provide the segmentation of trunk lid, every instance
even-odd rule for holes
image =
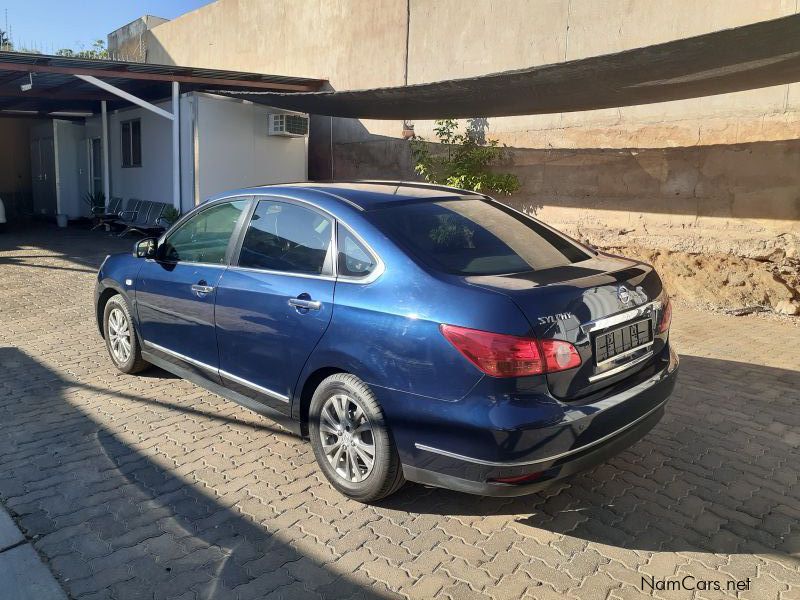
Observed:
[[[580,367],[547,375],[549,389],[555,397],[565,400],[575,400],[632,375],[650,364],[665,342],[656,332],[661,305],[658,299],[662,292],[661,280],[651,266],[631,260],[606,254],[599,254],[581,262],[543,270],[507,275],[473,276],[463,278],[469,284],[489,289],[509,296],[523,312],[531,324],[533,334],[540,339],[562,339],[574,344],[583,360]]]

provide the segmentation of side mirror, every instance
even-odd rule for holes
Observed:
[[[151,259],[156,257],[157,247],[157,238],[144,238],[135,243],[133,253],[133,257],[140,258]]]

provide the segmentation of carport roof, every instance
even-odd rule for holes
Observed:
[[[106,100],[110,110],[126,105],[118,96],[80,79],[76,75],[93,76],[142,99],[151,101],[169,97],[171,81],[180,83],[182,91],[201,91],[214,92],[221,89],[233,89],[241,91],[268,91],[286,93],[317,91],[325,84],[325,80],[243,72],[164,65],[10,52],[0,52],[0,115],[18,116],[30,113],[44,115],[55,113],[98,113],[99,101]],[[33,87],[26,92],[20,86],[33,80]]]

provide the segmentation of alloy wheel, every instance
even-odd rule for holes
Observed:
[[[320,414],[319,433],[323,450],[327,459],[337,474],[348,482],[357,483],[367,478],[373,470],[375,459],[375,443],[372,426],[362,407],[352,397],[342,394],[336,394],[327,399]]]
[[[109,314],[108,320],[109,342],[110,347],[115,359],[121,364],[127,363],[131,353],[131,335],[130,326],[127,318],[123,311],[118,308],[114,308]]]

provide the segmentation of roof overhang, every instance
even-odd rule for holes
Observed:
[[[54,113],[97,113],[102,100],[108,101],[109,110],[130,104],[117,95],[76,76],[94,77],[143,100],[153,101],[170,97],[172,82],[180,83],[181,91],[206,91],[214,93],[220,89],[232,89],[240,91],[267,91],[289,93],[317,91],[326,84],[325,80],[177,66],[88,59],[0,51],[0,116],[45,116]],[[31,81],[32,87],[26,88]]]
[[[343,117],[382,119],[424,119],[511,116],[580,111],[669,101],[728,93],[800,81],[800,14],[617,53],[464,79],[380,89],[289,94],[263,90],[230,89],[217,93],[302,112]]]

